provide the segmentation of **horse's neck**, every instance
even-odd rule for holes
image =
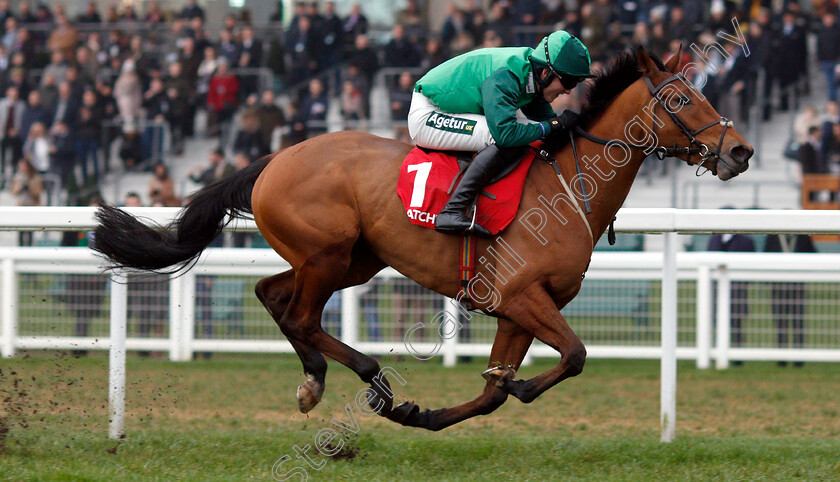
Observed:
[[[596,189],[588,193],[592,210],[591,214],[587,215],[593,233],[596,238],[604,232],[625,200],[636,177],[642,162],[646,156],[642,149],[630,149],[628,156],[620,147],[611,147],[608,151],[606,146],[576,136],[575,141],[581,171],[586,178],[594,181]],[[641,109],[646,105],[635,99],[647,99],[647,92],[638,89],[640,83],[635,83],[618,96],[604,111],[600,117],[587,129],[589,133],[602,139],[628,142],[625,133],[625,126],[632,122],[636,116],[649,127],[651,120]],[[564,157],[574,162],[571,147],[566,145]],[[576,168],[572,164],[573,176]],[[628,108],[628,102],[635,105]]]

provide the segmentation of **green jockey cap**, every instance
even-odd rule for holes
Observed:
[[[547,68],[553,73],[582,78],[595,77],[590,71],[591,59],[587,47],[577,38],[565,31],[559,30],[543,38],[531,54],[530,59],[542,67]]]

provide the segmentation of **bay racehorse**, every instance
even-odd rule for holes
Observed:
[[[439,430],[474,416],[491,413],[511,395],[527,403],[566,378],[580,374],[584,366],[586,350],[560,311],[577,295],[595,243],[605,231],[625,199],[643,160],[651,153],[676,157],[727,180],[745,170],[753,149],[678,71],[678,53],[666,65],[640,48],[617,57],[590,85],[576,135],[547,140],[543,149],[559,161],[555,165],[535,161],[530,169],[516,220],[497,237],[478,242],[477,257],[495,253],[497,262],[477,266],[476,279],[482,279],[484,292],[471,293],[473,306],[499,319],[483,391],[476,399],[450,408],[422,411],[413,402],[393,406],[393,395],[376,361],[327,334],[320,325],[323,306],[334,291],[366,282],[388,265],[430,290],[459,300],[463,294],[459,280],[459,238],[410,224],[395,188],[402,161],[412,146],[363,133],[344,132],[321,135],[281,151],[197,192],[171,225],[149,227],[116,207],[101,206],[93,248],[110,260],[112,266],[161,271],[187,269],[232,217],[252,214],[267,243],[292,266],[290,270],[258,281],[256,294],[301,358],[306,378],[297,393],[300,410],[305,413],[319,402],[325,389],[326,356],[344,364],[371,386],[368,401],[379,414],[404,425]],[[559,365],[529,380],[516,379],[516,371],[535,337],[561,353]],[[499,259],[499,253],[515,253],[515,261]]]

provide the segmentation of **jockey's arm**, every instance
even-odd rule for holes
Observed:
[[[481,85],[481,89],[484,111],[490,132],[499,147],[510,147],[523,146],[542,138],[550,132],[550,125],[545,121],[532,124],[519,123],[516,117],[517,103],[521,94],[520,85],[516,76],[509,70],[503,68],[498,70],[488,77]]]
[[[532,102],[521,107],[522,113],[529,119],[536,121],[546,121],[553,118],[557,115],[550,103],[546,102],[542,97],[537,97]]]

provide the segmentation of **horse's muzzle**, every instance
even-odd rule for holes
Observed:
[[[754,153],[754,149],[750,146],[746,144],[737,144],[729,149],[728,154],[720,156],[716,164],[716,173],[721,180],[727,180],[732,178],[747,170],[749,166],[748,162]]]

